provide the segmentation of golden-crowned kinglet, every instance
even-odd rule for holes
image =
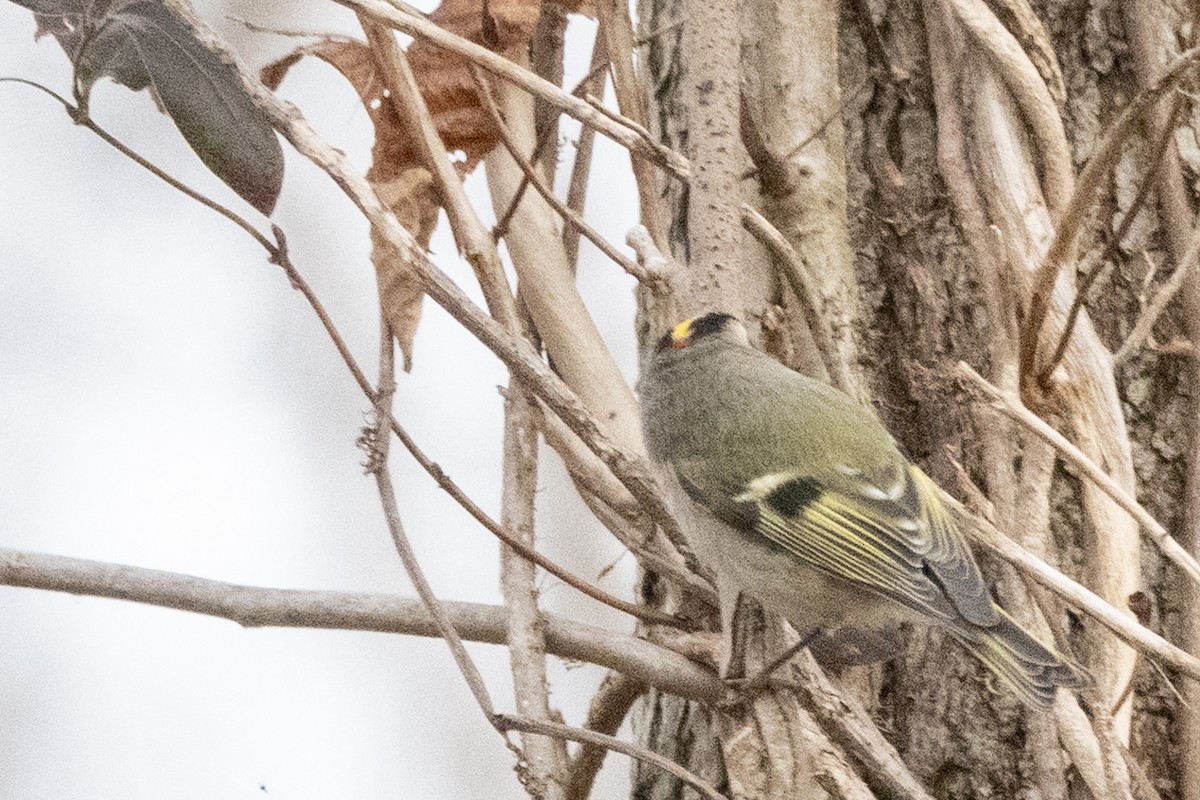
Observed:
[[[1069,659],[1033,638],[995,603],[963,537],[946,510],[931,479],[907,461],[877,418],[842,392],[791,370],[750,346],[744,326],[729,314],[713,313],[675,325],[646,358],[639,386],[645,435],[651,457],[664,466],[672,503],[699,558],[717,577],[725,617],[741,590],[790,621],[802,636],[892,630],[907,620],[939,624],[1027,703],[1044,709],[1052,704],[1057,686],[1081,686],[1087,675]]]

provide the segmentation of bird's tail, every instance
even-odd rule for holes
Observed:
[[[1037,641],[1000,608],[996,607],[1000,620],[996,625],[985,628],[976,628],[971,635],[959,635],[960,640],[974,656],[1029,705],[1044,710],[1053,705],[1057,687],[1077,688],[1090,684],[1090,678],[1085,670],[1073,660]]]

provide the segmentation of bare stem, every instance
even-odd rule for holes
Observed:
[[[464,646],[451,619],[426,579],[403,528],[388,467],[388,458],[391,424],[391,402],[394,391],[394,348],[392,335],[386,321],[381,321],[380,366],[379,385],[375,401],[375,427],[373,432],[368,432],[368,471],[374,475],[388,528],[400,559],[419,596],[434,619],[442,637],[446,642],[459,669],[482,711],[489,720],[495,717],[494,707],[482,676]]]
[[[703,796],[712,800],[728,800],[728,798],[702,779],[678,764],[654,752],[605,734],[556,723],[542,722],[506,715],[496,715],[493,720],[498,729],[535,733],[598,746],[624,754],[660,768],[697,790]]]
[[[662,291],[660,278],[651,273],[619,251],[576,213],[560,200],[545,184],[529,160],[525,158],[499,112],[489,86],[477,66],[473,72],[479,93],[485,107],[491,116],[504,145],[524,175],[526,180],[566,222],[584,235],[602,252],[638,281],[654,291]]]
[[[19,550],[0,548],[0,585],[20,587],[133,602],[230,620],[244,627],[279,627],[374,632],[429,637],[441,636],[437,622],[421,600],[380,593],[282,589],[244,585],[140,567]],[[694,700],[712,702],[719,698],[724,688],[716,673],[677,653],[647,641],[548,613],[545,617],[547,651],[562,658],[593,663],[625,674],[663,691]],[[503,607],[469,603],[441,602],[453,626],[465,640],[504,646],[507,636],[507,611]]]
[[[536,568],[513,551],[503,547],[500,556],[500,582],[505,604],[509,611],[509,661],[518,713],[538,720],[550,720],[552,716],[546,670],[546,648],[536,578]],[[538,472],[538,436],[533,417],[532,400],[516,381],[510,383],[505,395],[502,484],[502,523],[527,547],[535,547],[535,500]],[[530,797],[545,800],[562,800],[567,756],[559,742],[522,736],[522,745],[527,757],[529,782],[523,782]]]
[[[1080,176],[1066,209],[1056,223],[1054,238],[1034,276],[1028,315],[1021,333],[1020,352],[1020,370],[1023,391],[1034,387],[1027,385],[1039,374],[1035,364],[1039,338],[1051,301],[1054,285],[1061,270],[1074,258],[1079,238],[1082,234],[1086,216],[1092,208],[1105,177],[1116,162],[1122,146],[1144,114],[1152,109],[1162,95],[1174,87],[1192,66],[1200,48],[1193,48],[1182,54],[1169,65],[1155,84],[1142,90],[1108,129]]]
[[[823,304],[812,276],[812,270],[803,257],[773,224],[748,204],[743,203],[741,208],[742,216],[742,225],[762,243],[771,253],[792,290],[801,304],[809,327],[833,385],[847,394],[854,395],[854,387],[846,365],[839,355],[821,311]]]
[[[610,672],[604,679],[591,702],[585,727],[602,734],[615,735],[634,703],[647,689],[647,685],[622,673]],[[587,800],[597,775],[603,763],[607,749],[595,744],[582,743],[572,760],[569,767],[564,800]]]
[[[1114,356],[1114,366],[1119,366],[1125,363],[1149,337],[1155,323],[1171,300],[1183,286],[1188,277],[1196,269],[1196,262],[1200,256],[1200,225],[1193,229],[1192,236],[1182,260],[1177,264],[1176,269],[1155,295],[1146,310],[1140,315],[1131,331]]]
[[[1100,255],[1089,267],[1078,287],[1057,345],[1052,356],[1042,370],[1039,380],[1042,384],[1047,384],[1052,374],[1064,356],[1079,315],[1082,310],[1089,290],[1110,261],[1115,257],[1117,251],[1150,195],[1162,166],[1167,148],[1173,138],[1174,125],[1183,107],[1178,97],[1170,114],[1171,124],[1160,131],[1154,149],[1150,164],[1132,204],[1122,218],[1117,230]]]
[[[1055,448],[1123,509],[1136,519],[1166,557],[1178,566],[1196,582],[1200,584],[1200,564],[1132,497],[1126,492],[1090,458],[1046,422],[1023,406],[1018,398],[997,388],[963,362],[959,362],[958,371],[992,401],[995,408],[1024,426]]]
[[[685,158],[645,140],[626,120],[620,120],[598,110],[589,103],[571,95],[560,87],[515,64],[503,56],[445,30],[422,16],[380,0],[335,0],[340,4],[412,36],[422,38],[479,65],[490,73],[510,82],[597,130],[628,149],[639,152],[677,177],[687,180],[690,168]]]

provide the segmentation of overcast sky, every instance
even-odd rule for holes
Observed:
[[[55,103],[26,87],[0,83],[0,546],[90,558],[265,586],[412,593],[388,538],[372,482],[363,475],[356,441],[368,407],[302,298],[242,231],[154,179],[68,119]],[[122,602],[0,587],[0,797],[36,800],[243,798],[522,798],[510,755],[477,711],[442,642],[370,633],[242,629],[230,622]],[[395,414],[431,456],[485,508],[498,515],[502,366],[429,302],[415,344],[415,372],[399,377]],[[326,304],[360,362],[374,372],[378,319],[366,224],[336,187],[286,147],[287,170],[275,220],[287,232],[294,260]],[[495,543],[395,446],[393,464],[405,523],[435,589],[445,599],[498,603]],[[93,114],[111,132],[180,179],[267,225],[209,174],[147,97],[104,81],[93,92]],[[590,578],[621,553],[566,487],[557,460],[543,450],[538,532],[548,554]],[[351,88],[329,67],[313,62],[293,70],[281,91],[365,171],[371,139],[368,120]],[[229,12],[265,25],[355,33],[353,16],[325,2],[199,3],[200,10],[256,65],[279,55],[295,42],[251,35],[221,16]],[[579,284],[628,376],[633,379],[632,282],[585,243]],[[0,0],[0,76],[29,77],[69,95],[68,62],[55,41],[34,42],[30,12]],[[635,220],[627,158],[604,140],[599,142],[588,219],[618,244]],[[554,700],[577,725],[601,671],[552,661]],[[545,579],[545,607],[624,631],[631,621]],[[500,647],[472,646],[499,707],[512,709],[506,653]],[[432,243],[437,262],[478,299],[472,280],[443,225]],[[585,20],[571,25],[569,81],[583,75],[594,24]],[[597,797],[621,797],[629,770],[626,758],[611,755]],[[628,597],[634,567],[627,557],[601,585]],[[475,198],[487,195],[479,173],[468,182]]]

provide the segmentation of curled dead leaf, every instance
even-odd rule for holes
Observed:
[[[403,355],[404,371],[410,371],[412,364],[412,345],[421,315],[423,293],[419,279],[411,263],[372,228],[371,235],[372,246],[371,257],[376,269],[382,312],[389,323]],[[439,206],[432,175],[424,168],[409,168],[390,182],[372,182],[375,190],[396,215],[399,221],[416,239],[423,248],[427,248],[437,221]]]
[[[541,11],[540,0],[445,0],[442,4],[429,15],[430,20],[449,31],[500,52],[519,45],[527,45],[537,24]]]
[[[348,37],[329,37],[307,45],[264,67],[260,76],[266,85],[275,89],[294,65],[307,55],[322,59],[339,71],[354,87],[371,119],[376,135],[368,177],[377,192],[422,246],[427,247],[438,217],[439,202],[431,174],[421,165],[419,152],[394,106],[369,45]],[[481,103],[468,61],[419,39],[406,52],[420,91],[448,152],[461,155],[458,170],[465,175],[500,141],[493,119]],[[542,9],[539,0],[446,0],[429,18],[449,31],[499,51],[528,47]],[[373,230],[372,259],[377,271],[382,307],[403,352],[405,371],[411,368],[411,347],[421,313],[422,291],[412,267]]]
[[[391,101],[369,46],[362,41],[341,37],[325,39],[302,47],[263,68],[261,75],[263,82],[271,88],[277,87],[289,70],[306,55],[324,60],[340,72],[356,90],[372,122],[375,139],[368,179],[384,182],[394,180],[411,167],[420,166],[419,153]],[[408,57],[422,95],[447,150],[452,153],[461,152],[460,172],[467,173],[498,143],[498,134],[492,120],[482,105],[467,63],[453,54],[417,43],[408,48]]]

